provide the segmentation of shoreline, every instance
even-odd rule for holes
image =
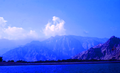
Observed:
[[[48,62],[40,63],[36,63],[32,62],[34,63],[30,62],[32,63],[28,63],[14,62],[0,62],[0,66],[14,66],[27,65],[66,65],[79,64],[100,64],[113,63],[120,63],[120,61],[92,61],[88,62]]]

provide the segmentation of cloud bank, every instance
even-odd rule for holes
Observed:
[[[4,39],[15,40],[28,39],[28,38],[33,39],[39,39],[39,34],[35,32],[37,31],[31,30],[27,30],[21,27],[17,27],[13,26],[14,27],[8,26],[7,25],[7,21],[2,17],[0,17],[0,39]],[[53,16],[52,21],[47,23],[45,27],[42,32],[42,34],[43,32],[45,36],[48,37],[59,35],[59,36],[64,35],[65,35],[65,28],[64,27],[65,21],[59,18],[60,17]]]
[[[43,32],[45,35],[46,36],[50,36],[48,37],[52,36],[61,35],[59,36],[64,35],[65,35],[65,31],[64,24],[65,24],[64,20],[60,19],[59,17],[53,16],[52,22],[48,22],[43,31]]]
[[[3,19],[5,18],[1,17],[0,18],[0,38],[3,38],[11,40],[16,40],[30,38],[37,38],[38,37],[37,33],[33,30],[29,30],[29,31],[26,30],[21,27],[15,27],[7,26],[7,29],[6,26],[5,28],[6,24],[7,21]]]

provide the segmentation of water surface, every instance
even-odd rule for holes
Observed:
[[[79,64],[65,65],[29,65],[15,66],[0,66],[0,73],[120,73],[120,63],[112,63],[110,64]]]

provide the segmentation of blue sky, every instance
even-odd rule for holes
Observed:
[[[29,37],[30,38],[40,38],[53,36],[58,35],[71,35],[86,36],[91,37],[108,38],[114,35],[118,37],[120,37],[120,33],[119,35],[120,29],[119,30],[120,24],[120,1],[118,0],[0,0],[0,18],[1,16],[0,23],[0,38],[13,39],[20,39],[18,38],[24,39]]]

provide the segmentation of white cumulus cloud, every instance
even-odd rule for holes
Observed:
[[[65,35],[65,31],[64,24],[65,24],[64,20],[60,19],[59,17],[53,16],[52,22],[48,22],[46,26],[43,31],[46,36],[50,36],[61,35]]]
[[[7,21],[3,19],[5,18],[1,17],[0,18],[0,38],[3,38],[11,40],[25,39],[28,38],[38,38],[38,37],[37,33],[33,30],[28,30],[28,31],[24,29],[21,27],[11,27],[9,26],[5,27]]]

